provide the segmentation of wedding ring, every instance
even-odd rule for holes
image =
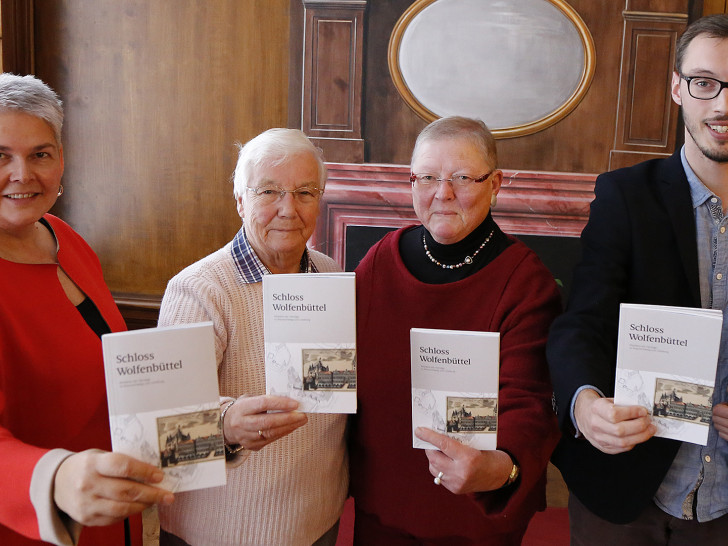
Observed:
[[[436,485],[440,485],[441,483],[442,478],[444,477],[444,474],[441,470],[435,478],[434,477],[434,482]]]
[[[258,434],[261,439],[265,440],[266,438],[261,430],[258,430]]]

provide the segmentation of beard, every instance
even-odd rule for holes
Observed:
[[[691,119],[685,116],[683,111],[683,119],[686,130],[701,153],[708,159],[717,163],[728,163],[728,142],[722,145],[718,144],[711,148],[708,142],[702,141],[699,137],[703,136],[701,129],[704,131],[710,131],[703,122],[695,122]],[[707,141],[709,137],[706,135],[704,140]]]

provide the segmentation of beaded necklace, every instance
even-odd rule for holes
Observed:
[[[422,241],[426,255],[431,262],[444,269],[456,269],[461,267],[464,265],[468,265],[472,264],[474,259],[490,240],[494,232],[492,229],[489,234],[478,248],[472,255],[468,256],[460,263],[451,265],[443,264],[433,257],[426,243],[424,231],[422,235]]]

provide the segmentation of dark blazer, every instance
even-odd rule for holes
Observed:
[[[609,455],[600,452],[584,439],[575,439],[570,414],[570,404],[576,390],[583,385],[594,385],[610,398],[614,393],[619,305],[623,302],[694,307],[700,307],[697,250],[694,215],[688,182],[678,152],[669,158],[648,161],[635,166],[606,173],[598,177],[588,223],[581,236],[583,258],[575,270],[569,303],[566,312],[554,322],[550,334],[547,351],[559,420],[563,436],[551,460],[561,471],[571,492],[596,515],[615,523],[625,523],[636,519],[653,497],[681,444],[673,440],[654,438],[623,454]]]

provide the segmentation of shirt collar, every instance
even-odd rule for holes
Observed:
[[[702,182],[691,168],[687,160],[685,150],[685,146],[683,146],[680,153],[681,161],[689,184],[693,208],[697,208],[714,195]]]
[[[243,282],[247,284],[261,282],[264,275],[271,274],[269,270],[261,261],[250,244],[247,238],[244,227],[241,227],[233,239],[231,246],[231,254]],[[318,273],[317,269],[310,257],[307,249],[305,249],[301,258],[300,267],[300,273]]]

